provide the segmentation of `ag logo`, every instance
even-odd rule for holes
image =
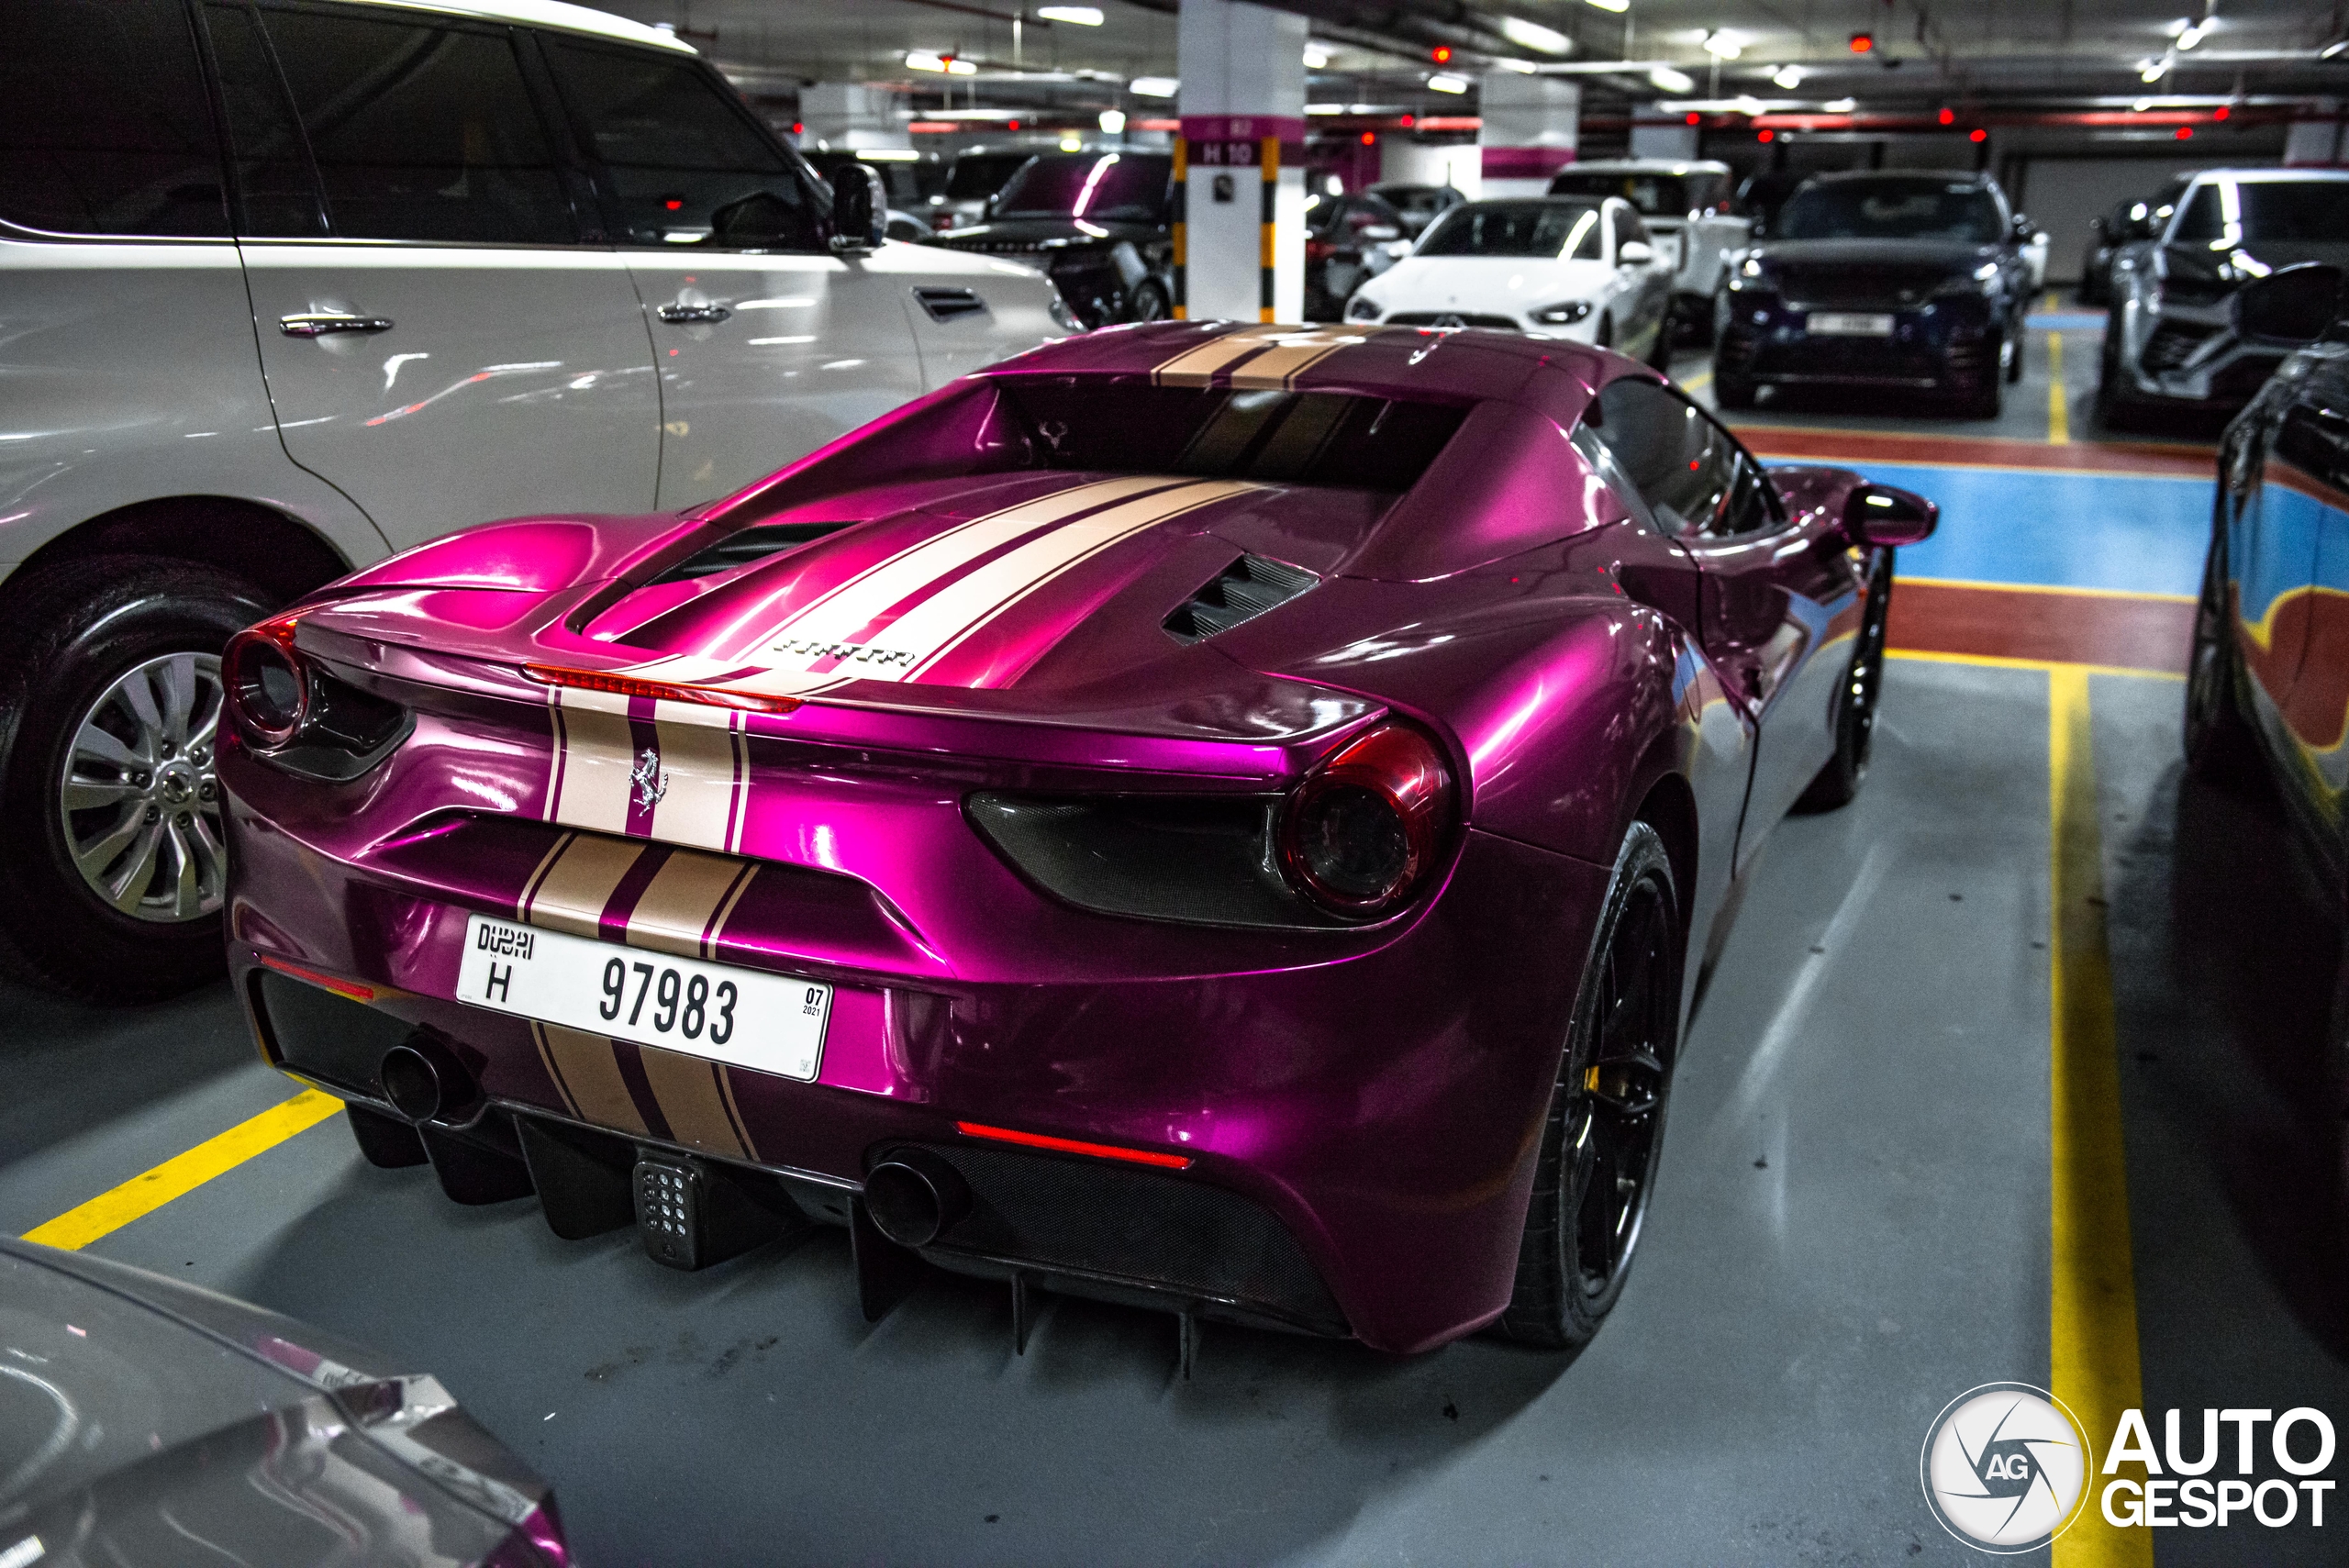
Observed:
[[[1927,1500],[1939,1522],[1965,1545],[2006,1555],[2042,1549],[2076,1519],[2085,1501],[2092,1458],[2085,1432],[2072,1414],[2043,1389],[2019,1383],[1997,1383],[1969,1390],[1945,1407],[1928,1430],[1920,1459],[1920,1475]]]

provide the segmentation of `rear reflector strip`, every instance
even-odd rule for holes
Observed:
[[[612,673],[532,663],[523,665],[522,673],[529,679],[549,685],[603,692],[629,696],[677,701],[766,713],[788,713],[802,706],[801,699],[698,685],[651,681]]]
[[[339,979],[290,962],[265,953],[256,955],[266,967],[320,986],[335,994],[361,1002],[373,1002],[378,994],[373,986]]]
[[[1169,1169],[1185,1169],[1194,1162],[1191,1156],[1098,1144],[957,1120],[956,1129],[965,1136],[1050,1151],[1115,1160]]]

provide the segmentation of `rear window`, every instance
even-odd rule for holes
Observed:
[[[0,215],[39,229],[88,234],[205,236],[227,233],[220,166],[187,16],[170,0],[44,0],[8,8],[8,50],[0,52]]]
[[[1412,486],[1460,427],[1466,407],[1338,394],[1168,387],[1140,380],[1074,377],[1008,377],[997,383],[1007,403],[1023,422],[1038,466],[1097,472],[1188,474],[1400,492]]]
[[[945,194],[951,201],[983,200],[994,195],[1034,154],[1023,153],[965,155],[955,159],[948,174]]]
[[[1711,176],[1686,177],[1651,173],[1578,172],[1570,171],[1554,177],[1550,187],[1551,195],[1580,196],[1597,199],[1617,195],[1626,200],[1643,217],[1682,217],[1691,210],[1707,205],[1713,199]]]
[[[1172,161],[1163,157],[1110,153],[1097,155],[1040,157],[1021,169],[1003,188],[996,202],[996,214],[1002,217],[1089,217],[1097,220],[1154,221],[1163,215],[1167,200]]]
[[[2339,242],[2349,239],[2349,181],[2245,181],[2208,183],[2199,188],[2172,237],[2173,240],[2203,240],[2231,244],[2267,242]]]

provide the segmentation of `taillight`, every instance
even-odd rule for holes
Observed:
[[[1282,871],[1300,893],[1327,910],[1360,918],[1386,915],[1408,902],[1437,862],[1454,814],[1454,789],[1443,755],[1419,729],[1388,723],[1368,732],[1315,770],[1296,791],[1280,820],[1279,845]]]
[[[1332,242],[1314,238],[1308,238],[1306,242],[1306,255],[1308,260],[1324,260],[1334,254],[1337,248]]]
[[[294,646],[294,625],[290,617],[281,617],[238,633],[228,645],[222,662],[227,706],[239,728],[258,746],[270,750],[286,745],[301,728],[309,708],[309,684],[305,664]]]

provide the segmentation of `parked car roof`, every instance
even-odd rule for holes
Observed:
[[[427,5],[416,0],[357,0],[357,3],[387,6],[401,9],[434,11],[600,36],[694,54],[699,51],[673,32],[606,12],[560,0],[432,0]]]

